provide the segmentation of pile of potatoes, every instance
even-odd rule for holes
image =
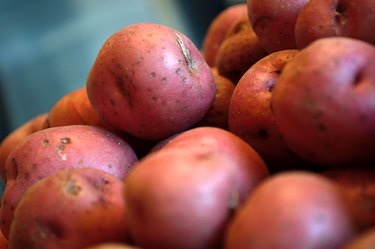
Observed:
[[[375,39],[364,23],[370,24],[375,18],[375,1],[287,0],[249,0],[245,3],[230,6],[212,20],[200,49],[184,34],[170,27],[152,23],[139,23],[126,26],[111,35],[102,46],[82,87],[63,96],[50,110],[31,119],[8,135],[0,144],[0,177],[6,185],[1,201],[0,216],[0,249],[220,249],[317,249],[373,249],[375,241]]]

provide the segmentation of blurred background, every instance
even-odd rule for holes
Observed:
[[[247,1],[235,0],[100,0],[66,0],[62,1],[46,0],[0,0],[0,140],[12,131],[34,116],[46,112],[63,96],[69,92],[85,85],[87,75],[104,41],[113,33],[124,26],[135,23],[144,22],[158,23],[170,26],[184,33],[200,48],[205,33],[212,19],[222,10],[228,6]]]

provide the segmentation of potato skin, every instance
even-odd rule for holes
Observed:
[[[73,125],[71,126],[53,127],[36,132],[28,136],[20,143],[16,146],[9,156],[6,162],[6,169],[7,183],[4,190],[0,212],[1,222],[0,227],[5,237],[8,237],[9,229],[15,209],[19,201],[26,189],[44,177],[54,174],[58,171],[69,168],[79,168],[88,167],[97,168],[114,175],[120,179],[124,179],[133,165],[138,160],[133,150],[126,142],[116,135],[98,127],[82,125]]]
[[[375,47],[362,41],[341,37],[332,37],[318,40],[299,52],[291,62],[286,65],[278,81],[274,88],[271,100],[271,104],[277,125],[284,140],[289,147],[303,158],[326,167],[340,167],[375,162],[375,107],[374,103],[375,95]]]
[[[234,210],[241,207],[243,202],[258,183],[269,174],[263,163],[253,150],[246,143],[227,131],[212,127],[202,127],[186,131],[173,139],[168,143],[139,162],[126,180],[125,198],[127,203],[129,231],[135,244],[143,248],[198,249],[218,248],[221,244],[227,223],[232,216]]]
[[[205,34],[203,41],[202,48],[202,52],[207,63],[211,67],[215,66],[216,60],[216,56],[221,44],[225,38],[228,31],[237,18],[247,13],[247,3],[241,3],[239,4],[232,5],[226,8],[215,17],[211,22]]]
[[[289,171],[273,175],[258,185],[242,208],[233,219],[226,235],[224,249],[244,249],[250,248],[254,249],[275,248],[281,249],[300,248],[310,249],[317,248],[340,248],[354,236],[354,228],[351,223],[350,217],[347,213],[341,194],[334,184],[326,178],[314,173],[301,171]]]
[[[196,47],[184,34],[166,26],[149,23],[139,23],[124,27],[109,37],[102,47],[89,73],[86,85],[89,98],[95,110],[110,124],[137,137],[152,140],[159,140],[186,129],[197,123],[208,111],[215,97],[215,81],[210,68],[203,58],[202,54]]]
[[[26,191],[17,208],[11,228],[9,242],[9,247],[13,249],[55,249],[64,248],[77,249],[105,242],[127,242],[127,228],[125,203],[122,197],[123,181],[114,176],[99,169],[87,168],[64,170],[40,180]]]
[[[290,62],[299,51],[294,49],[289,49],[276,52],[270,54],[261,59],[249,68],[241,78],[236,86],[229,104],[229,111],[228,116],[229,130],[250,144],[260,155],[265,162],[272,173],[288,169],[301,169],[307,167],[307,162],[297,155],[285,144],[279,131],[270,105],[273,88],[277,83],[281,73],[286,64]]]
[[[47,117],[47,113],[43,113],[36,116],[29,120],[25,123],[9,134],[1,141],[0,148],[0,176],[3,181],[6,182],[5,165],[6,160],[10,153],[16,145],[20,142],[28,135],[32,133],[49,127],[46,122]]]

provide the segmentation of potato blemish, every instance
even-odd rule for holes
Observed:
[[[62,138],[60,141],[62,144],[71,144],[71,139],[67,137]]]
[[[196,71],[197,67],[192,59],[191,60],[190,52],[185,45],[180,35],[176,33],[175,33],[177,37],[177,41],[179,45],[180,46],[186,62],[190,71],[191,72],[192,72]]]
[[[80,185],[75,182],[77,181],[73,180],[69,180],[66,184],[65,188],[65,192],[69,194],[69,195],[76,196],[80,193],[82,189]]]

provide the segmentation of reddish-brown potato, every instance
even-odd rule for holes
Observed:
[[[50,127],[64,126],[69,125],[88,125],[101,127],[113,132],[118,131],[111,126],[100,117],[96,112],[92,106],[88,98],[87,94],[86,87],[82,87],[68,93],[58,100],[48,113],[47,121]]]
[[[243,207],[239,211],[232,220],[226,235],[225,249],[253,249],[276,248],[280,249],[303,248],[309,249],[318,248],[340,248],[354,236],[354,228],[340,192],[334,183],[322,176],[310,172],[294,171],[288,171],[271,176],[256,187]]]
[[[352,219],[355,225],[359,231],[363,231],[372,227],[375,227],[375,168],[352,168],[350,169],[334,169],[321,172],[326,176],[336,182],[343,192],[345,196]]]
[[[3,181],[6,182],[5,169],[5,163],[10,153],[16,145],[20,142],[28,135],[34,132],[47,128],[46,118],[48,114],[44,113],[36,116],[25,123],[9,134],[1,141],[0,148],[0,176]]]
[[[14,212],[24,192],[32,185],[44,177],[54,174],[60,170],[71,168],[81,168],[85,167],[98,168],[115,176],[120,179],[124,179],[129,172],[135,162],[137,162],[137,157],[132,149],[126,142],[116,135],[98,127],[81,125],[74,125],[70,126],[54,127],[35,132],[28,136],[20,143],[16,146],[9,156],[6,162],[6,171],[7,183],[5,187],[2,199],[0,214],[1,221],[0,226],[1,230],[6,238],[8,238],[10,224],[11,224]]]
[[[211,107],[208,112],[203,118],[196,126],[211,126],[220,128],[228,130],[228,113],[230,100],[232,96],[235,86],[232,81],[224,77],[219,74],[217,68],[213,67],[211,69],[213,73],[215,79],[216,85],[216,93],[214,101]]]
[[[101,49],[89,73],[86,85],[90,102],[101,117],[113,126],[140,138],[152,140],[159,140],[189,128],[199,122],[208,111],[215,97],[215,81],[209,66],[205,61],[201,53],[187,36],[178,31],[166,26],[149,23],[138,23],[124,27],[109,37]]]
[[[221,245],[226,226],[235,209],[239,208],[255,186],[268,175],[267,169],[260,158],[250,146],[234,135],[222,129],[211,127],[200,127],[183,132],[178,135],[160,149],[152,153],[137,164],[126,180],[125,198],[127,203],[129,231],[135,244],[145,249],[168,248],[217,248]]]
[[[236,85],[238,81],[247,70],[257,61],[267,55],[267,53],[260,44],[258,37],[254,32],[251,26],[247,15],[242,15],[233,23],[221,45],[217,53],[216,61],[215,65],[218,70],[219,74],[231,80]]]
[[[114,176],[99,169],[87,168],[80,168],[60,171],[39,181],[27,190],[21,200],[16,210],[9,237],[9,248],[14,249],[59,249],[63,248],[78,249],[104,242],[127,242],[127,234],[126,209],[122,193],[124,186],[123,181]]]
[[[230,102],[228,118],[229,130],[243,139],[247,142],[258,152],[269,168],[271,172],[295,168],[303,168],[308,164],[294,153],[284,142],[277,127],[275,119],[270,106],[272,91],[285,65],[291,61],[298,52],[298,50],[282,50],[266,56],[253,65],[243,76],[239,81],[235,88]]]
[[[312,42],[320,38],[336,36],[340,36],[349,37],[365,41],[375,45],[375,33],[373,30],[373,25],[375,22],[375,0],[370,0],[310,0],[303,10],[299,14],[295,27],[295,37],[297,48],[301,49],[307,46]]]
[[[291,62],[285,66],[273,91],[271,101],[272,108],[279,131],[287,145],[300,156],[315,163],[328,167],[336,167],[346,165],[356,165],[375,161],[375,107],[374,103],[375,95],[375,47],[362,41],[343,37],[331,37],[317,40],[298,53]]]
[[[219,48],[232,24],[235,22],[236,18],[248,13],[247,12],[247,7],[246,3],[241,3],[239,4],[231,5],[220,12],[211,22],[206,32],[203,40],[202,49],[203,54],[206,61],[210,67],[215,66],[216,60],[216,55]]]
[[[295,41],[295,27],[298,16],[304,7],[310,0],[253,0],[247,1],[248,7],[248,13],[250,22],[262,45],[269,53],[287,49],[296,49],[297,47]],[[319,11],[314,16],[319,17],[320,13]]]

